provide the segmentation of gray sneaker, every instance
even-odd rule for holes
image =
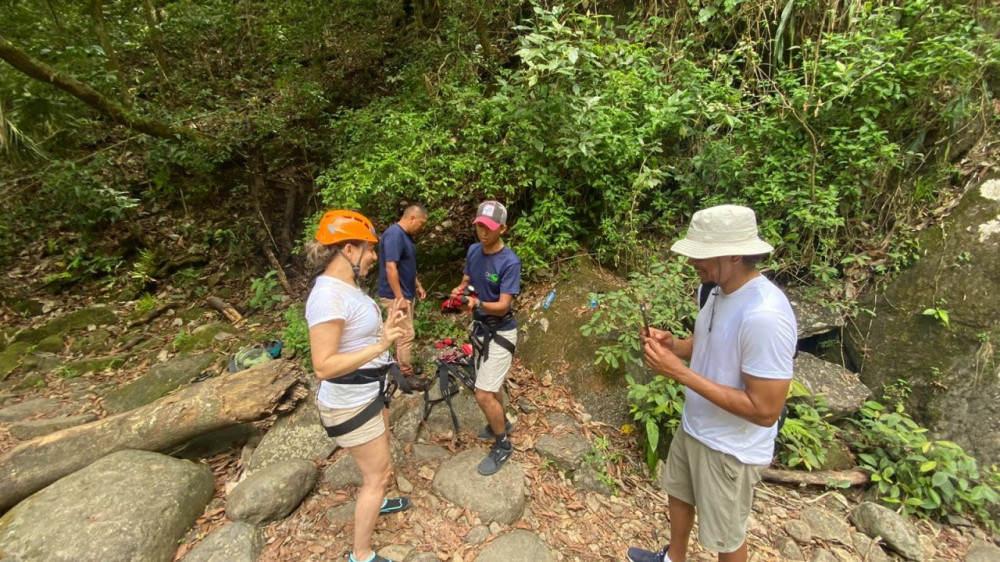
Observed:
[[[485,427],[480,430],[477,434],[477,439],[488,440],[495,440],[496,436],[491,427],[487,424]],[[510,434],[514,426],[509,420],[505,418],[505,433]]]
[[[513,451],[513,447],[508,439],[494,444],[489,453],[478,466],[478,472],[482,475],[487,476],[496,473],[509,459],[512,455]]]

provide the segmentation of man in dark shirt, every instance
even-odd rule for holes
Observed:
[[[477,468],[481,475],[495,474],[511,456],[514,451],[507,434],[513,428],[504,414],[501,389],[511,365],[517,337],[517,325],[511,309],[513,301],[520,291],[521,262],[518,257],[500,238],[507,232],[507,210],[498,201],[486,201],[479,205],[474,223],[479,242],[469,247],[461,284],[453,289],[452,296],[460,295],[471,283],[478,296],[468,298],[468,305],[473,314],[475,330],[473,334],[481,349],[477,350],[476,385],[475,397],[489,424],[479,434],[480,439],[494,439],[494,446]]]
[[[379,241],[379,272],[378,295],[384,309],[391,309],[397,299],[404,299],[400,309],[406,313],[406,317],[395,324],[405,331],[396,341],[395,355],[401,370],[410,386],[413,390],[423,390],[426,384],[423,380],[415,378],[412,360],[412,350],[415,334],[413,325],[415,300],[426,298],[426,293],[417,276],[416,249],[413,239],[426,225],[428,218],[428,211],[421,205],[416,204],[407,207],[399,221],[386,229]]]

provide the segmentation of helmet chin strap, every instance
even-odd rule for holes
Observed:
[[[364,255],[367,250],[369,243],[365,240],[361,247],[361,251],[357,260],[358,261],[352,263],[351,261],[342,250],[338,253],[344,257],[348,261],[351,266],[353,273],[355,284],[360,286],[360,280],[361,276],[360,271],[360,265]]]

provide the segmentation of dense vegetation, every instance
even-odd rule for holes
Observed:
[[[192,278],[190,266],[212,258],[239,261],[264,250],[288,261],[309,219],[328,206],[355,206],[386,225],[408,201],[424,202],[437,220],[469,216],[480,197],[503,198],[513,211],[512,242],[531,273],[581,248],[633,275],[633,288],[610,298],[587,331],[610,334],[644,292],[656,295],[656,320],[679,330],[692,312],[684,269],[650,259],[698,207],[721,202],[743,202],[758,210],[764,236],[778,248],[770,268],[785,279],[821,287],[836,300],[851,282],[896,270],[916,255],[909,231],[956,184],[956,159],[995,124],[993,100],[998,84],[997,12],[990,2],[946,0],[670,0],[608,3],[493,0],[349,0],[344,2],[193,0],[66,3],[48,0],[11,3],[0,13],[0,190],[0,263],[33,241],[44,240],[43,253],[63,256],[64,271],[46,283],[90,278],[138,296],[165,279]],[[975,511],[996,494],[977,485],[986,478],[945,445],[907,443],[898,457],[862,456],[885,481],[884,496],[922,513]],[[654,454],[658,435],[676,423],[676,392],[656,381],[632,388]],[[790,465],[819,465],[816,435],[833,436],[818,414],[801,406],[795,430],[783,460]],[[874,451],[894,450],[874,438],[888,419],[897,438],[907,423],[872,406],[847,438]],[[636,342],[626,334],[599,357],[612,366],[628,360]],[[898,483],[899,462],[917,448],[925,458],[906,485]],[[938,464],[951,467],[947,478],[934,472]]]

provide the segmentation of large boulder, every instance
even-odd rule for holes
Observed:
[[[467,508],[477,513],[482,520],[488,522],[497,522],[510,525],[516,522],[522,515],[525,503],[524,471],[517,462],[517,453],[496,473],[490,476],[482,476],[477,471],[477,466],[489,450],[474,448],[463,452],[448,460],[442,462],[433,480],[433,489],[439,494],[461,508]]]
[[[516,560],[528,560],[542,562],[551,562],[555,560],[550,550],[543,540],[531,532],[523,530],[515,530],[499,537],[483,550],[481,554],[476,558],[476,562],[506,562]]]
[[[254,473],[238,484],[229,495],[226,508],[227,516],[232,520],[260,524],[282,519],[295,509],[312,489],[318,476],[316,465],[310,460],[292,459],[271,465]]]
[[[800,352],[795,360],[795,379],[802,383],[811,394],[822,394],[828,405],[832,422],[851,415],[858,411],[872,393],[868,387],[861,383],[857,374],[849,371],[837,364],[826,361],[808,353]]]
[[[1000,342],[1000,288],[1000,180],[993,179],[967,191],[940,228],[932,226],[919,238],[920,259],[896,278],[882,294],[868,296],[860,304],[864,311],[846,331],[845,342],[850,358],[859,369],[862,381],[877,392],[901,379],[912,389],[906,406],[917,420],[931,429],[935,437],[956,441],[982,462],[1000,462],[1000,366],[996,347]]]
[[[26,342],[30,344],[36,344],[53,335],[62,334],[73,330],[84,329],[90,326],[100,326],[115,323],[117,319],[113,309],[101,306],[78,310],[51,320],[42,326],[38,328],[21,331],[14,338],[14,342]]]
[[[918,533],[913,525],[901,515],[892,510],[877,504],[869,502],[863,502],[854,508],[850,514],[850,518],[858,530],[871,538],[880,537],[890,549],[910,560],[923,561],[923,554]]]
[[[184,562],[255,562],[264,546],[265,537],[262,529],[250,523],[234,522],[212,532],[200,542],[183,558]]]
[[[154,366],[144,375],[107,395],[105,401],[105,408],[112,414],[121,413],[151,403],[190,381],[217,360],[219,355],[212,353],[181,354],[166,362]]]
[[[213,475],[205,466],[151,452],[128,450],[109,455],[45,488],[24,500],[0,518],[0,556],[5,560],[44,560],[48,562],[73,562],[121,560],[172,561],[179,541],[202,512],[213,493]]]
[[[292,459],[303,459],[317,461],[324,460],[336,449],[336,445],[322,427],[317,408],[313,401],[305,400],[298,405],[293,413],[288,416],[280,418],[265,435],[254,451],[247,464],[248,474],[277,463]]]

